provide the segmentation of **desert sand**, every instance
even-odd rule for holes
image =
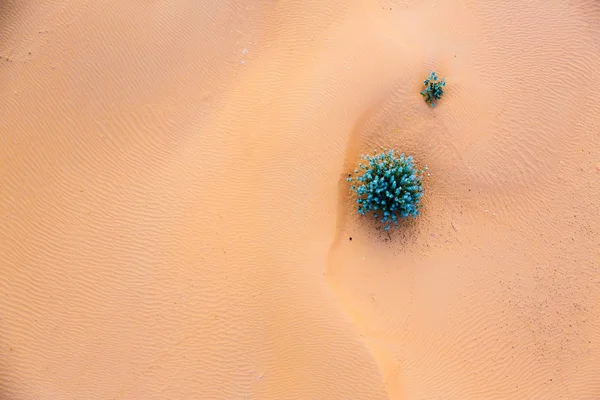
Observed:
[[[552,1],[255,1],[0,1],[0,399],[600,399],[600,3],[590,0]],[[420,166],[428,165],[421,216],[384,235],[367,217],[358,217],[345,177],[361,155],[380,145],[413,155]],[[418,93],[431,69],[448,80],[445,97],[432,110]]]

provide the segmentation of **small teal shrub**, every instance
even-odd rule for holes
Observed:
[[[430,104],[431,108],[435,106],[435,100],[439,100],[444,93],[443,89],[446,85],[445,77],[438,81],[438,77],[435,72],[431,72],[430,76],[424,81],[425,89],[419,93],[424,96],[426,102]]]
[[[384,225],[384,230],[389,230],[392,225],[398,227],[399,219],[419,216],[420,201],[423,191],[421,179],[423,171],[417,169],[411,156],[407,157],[403,154],[399,154],[393,150],[383,150],[379,152],[375,151],[373,155],[363,155],[358,167],[347,179],[352,184],[350,188],[357,196],[356,201],[358,205],[358,213],[362,215],[371,213],[375,219],[381,221]]]

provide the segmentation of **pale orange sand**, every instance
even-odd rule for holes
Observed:
[[[364,1],[180,1],[8,1],[0,1],[0,399],[600,399],[600,4],[596,1]],[[397,148],[429,166],[422,216],[389,236],[378,233],[368,219],[358,219],[344,178],[360,154],[380,145]],[[418,93],[430,69],[448,79],[447,94],[435,109],[429,109]]]

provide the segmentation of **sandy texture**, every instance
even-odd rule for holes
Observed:
[[[182,1],[7,1],[0,2],[0,399],[596,399],[600,397],[600,4],[596,1]],[[430,167],[422,216],[389,235],[380,234],[369,220],[357,218],[344,177],[361,154],[379,145],[397,148]],[[433,111],[417,93],[429,69],[448,78],[447,94]]]

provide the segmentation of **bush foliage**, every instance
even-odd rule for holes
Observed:
[[[375,151],[373,155],[362,155],[363,162],[359,162],[359,168],[354,170],[354,174],[350,174],[347,180],[352,183],[351,190],[357,195],[358,213],[362,215],[372,213],[373,217],[385,224],[384,230],[388,230],[393,225],[398,227],[399,218],[414,217],[419,215],[420,200],[423,193],[421,179],[423,171],[416,168],[412,157],[399,154],[393,150],[383,150],[379,152]]]
[[[444,93],[443,89],[446,85],[445,77],[440,80],[439,81],[436,72],[431,72],[430,76],[424,81],[424,85],[427,87],[419,93],[424,96],[426,102],[430,104],[431,108],[435,106],[435,100],[439,100]]]

